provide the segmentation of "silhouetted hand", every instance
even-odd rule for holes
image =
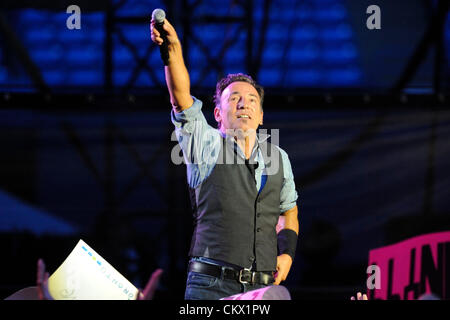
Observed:
[[[45,271],[45,264],[43,260],[42,259],[38,259],[37,266],[37,286],[38,296],[40,300],[53,300],[53,298],[50,294],[48,290],[48,283],[49,273]]]
[[[357,292],[356,299],[355,298],[353,295],[350,299],[353,300],[368,300],[368,298],[366,294],[362,294],[361,292]]]
[[[160,278],[164,270],[160,269],[156,269],[152,274],[143,291],[139,291],[137,300],[152,300],[157,287],[159,283]]]

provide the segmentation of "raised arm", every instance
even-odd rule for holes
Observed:
[[[166,82],[170,96],[171,103],[175,112],[180,112],[190,107],[193,103],[193,99],[190,93],[190,80],[188,72],[183,59],[181,44],[174,28],[166,18],[164,21],[163,27],[167,34],[169,61],[168,65],[165,68],[165,74]],[[154,26],[155,23],[152,19],[151,24],[151,40],[158,45],[162,45],[163,41],[159,31]]]

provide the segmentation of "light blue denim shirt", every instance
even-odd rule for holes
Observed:
[[[214,167],[217,162],[220,151],[222,138],[221,132],[208,124],[202,112],[202,102],[194,97],[194,103],[190,108],[178,113],[172,110],[171,119],[175,127],[175,131],[178,142],[183,152],[184,159],[187,167],[187,177],[188,183],[191,188],[195,188],[201,184],[211,173]],[[295,188],[295,184],[291,166],[287,153],[276,145],[276,148],[280,151],[282,160],[284,177],[282,188],[280,192],[280,214],[293,208],[296,204],[298,196]],[[262,138],[258,137],[251,155],[259,165],[255,171],[255,186],[260,193],[267,178],[267,174],[259,144],[265,141],[269,136]],[[245,157],[242,151],[233,140],[238,155],[244,161]],[[233,139],[231,136],[226,139]]]

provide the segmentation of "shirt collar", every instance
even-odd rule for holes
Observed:
[[[265,133],[267,132],[262,133],[258,131],[256,135],[256,142],[251,153],[251,157],[250,155],[251,158],[255,152],[259,147],[259,145],[265,142],[269,139],[270,135],[271,134]],[[242,157],[243,155],[242,151],[237,145],[237,144],[232,136],[226,136],[226,134],[221,131],[217,129],[222,137],[234,144],[235,148],[237,148],[239,154],[240,153]]]
[[[256,136],[257,144],[254,145],[260,144],[264,142],[269,139],[270,135],[271,134],[257,132]],[[222,131],[218,130],[221,136],[224,138],[234,141],[233,137],[229,136],[227,137],[225,133],[222,133]]]

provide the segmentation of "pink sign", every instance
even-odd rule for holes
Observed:
[[[395,244],[371,250],[369,253],[369,265],[375,265],[379,267],[380,287],[368,291],[368,295],[369,299],[403,300],[413,300],[417,299],[423,295],[432,293],[442,299],[450,299],[450,231],[446,231],[418,236]]]
[[[262,288],[250,291],[223,298],[220,300],[291,300],[290,294],[286,287],[279,285],[273,285]]]

